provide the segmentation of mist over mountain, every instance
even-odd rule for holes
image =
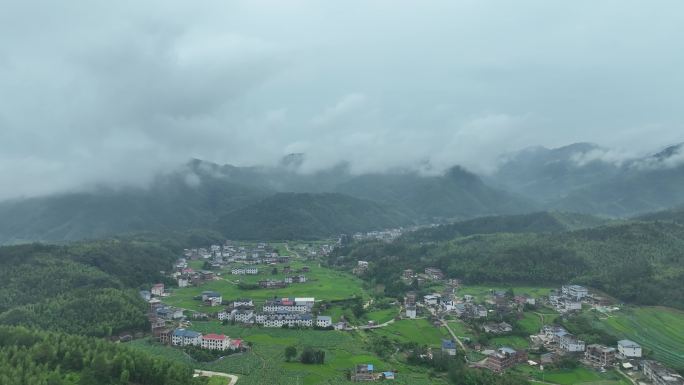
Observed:
[[[70,240],[99,237],[128,232],[176,230],[194,228],[220,230],[228,237],[249,237],[245,229],[253,229],[250,238],[325,237],[340,233],[424,223],[439,223],[488,216],[530,213],[541,210],[555,210],[611,217],[626,217],[684,205],[684,158],[681,144],[670,146],[646,156],[626,155],[591,143],[577,143],[557,148],[533,147],[505,156],[496,172],[481,177],[459,166],[455,166],[440,174],[401,169],[378,173],[354,174],[347,163],[340,163],[327,169],[313,172],[301,171],[307,155],[301,153],[284,156],[276,166],[237,167],[194,159],[179,169],[158,175],[148,187],[97,188],[87,191],[0,202],[0,242],[6,243],[36,240]],[[290,228],[282,228],[288,220]]]

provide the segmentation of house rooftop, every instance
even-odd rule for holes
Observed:
[[[633,341],[625,339],[618,341],[618,346],[628,347],[639,348],[640,346],[640,345]]]

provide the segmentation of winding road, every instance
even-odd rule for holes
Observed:
[[[202,370],[195,370],[195,376],[208,377],[224,377],[230,379],[227,385],[234,385],[236,384],[238,380],[238,376],[236,375],[223,373],[219,372],[215,372]]]

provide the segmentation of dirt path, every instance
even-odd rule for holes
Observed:
[[[226,385],[234,385],[236,384],[238,380],[238,376],[236,375],[223,373],[219,372],[215,372],[202,370],[195,370],[195,375],[197,376],[208,377],[224,377],[229,379],[229,381]]]

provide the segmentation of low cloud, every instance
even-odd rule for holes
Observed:
[[[684,113],[677,103],[684,98],[683,53],[672,49],[671,42],[684,38],[681,16],[684,4],[674,0],[645,5],[613,0],[583,3],[434,1],[429,4],[380,1],[317,2],[304,0],[209,1],[198,4],[178,1],[120,2],[99,3],[77,0],[64,4],[46,0],[8,1],[0,17],[0,199],[82,189],[98,186],[145,186],[158,173],[177,168],[192,158],[239,165],[276,165],[285,154],[299,152],[307,154],[299,170],[311,173],[346,161],[354,173],[407,169],[436,174],[457,163],[482,174],[494,170],[500,154],[538,144],[553,147],[586,140],[633,155],[682,140]],[[623,153],[607,151],[578,155],[578,165],[597,160],[621,164]]]

